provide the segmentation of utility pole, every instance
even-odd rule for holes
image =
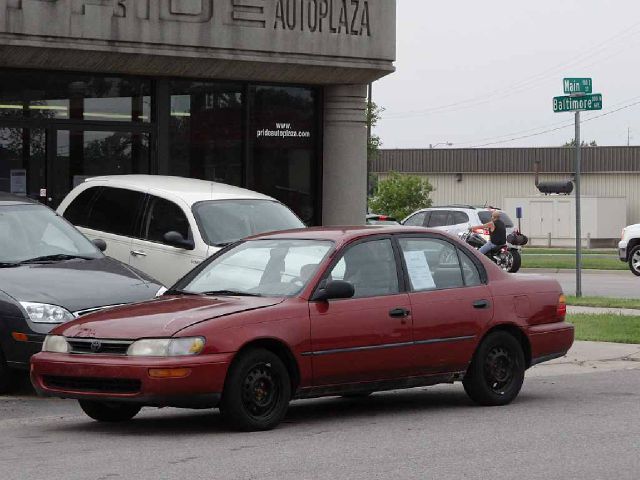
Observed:
[[[369,149],[371,144],[372,132],[372,125],[373,103],[372,96],[373,92],[372,83],[368,83],[368,89],[367,112],[366,111],[367,129],[366,164],[366,192],[367,200],[366,204],[365,215],[369,213],[368,201],[370,181],[369,177],[370,175],[370,168]]]
[[[628,140],[627,145],[629,148],[630,144],[630,127],[628,127]]]
[[[576,189],[576,195],[575,199],[576,203],[576,295],[578,298],[582,297],[582,253],[581,230],[581,147],[580,112],[579,110],[575,112],[575,127],[576,149],[575,183]]]

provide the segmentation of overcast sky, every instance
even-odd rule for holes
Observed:
[[[553,114],[552,98],[563,94],[562,78],[567,77],[593,77],[594,93],[603,93],[604,109],[600,112],[582,113],[584,120],[636,103],[628,108],[582,123],[582,138],[603,145],[627,145],[627,130],[631,127],[631,145],[640,145],[640,0],[634,0],[447,0],[397,0],[398,10],[396,72],[374,84],[374,101],[386,109],[376,131],[383,139],[383,148],[428,148],[430,143],[451,142],[456,147],[478,147],[558,146],[574,138],[573,113]],[[506,141],[563,126],[571,127],[540,135]]]

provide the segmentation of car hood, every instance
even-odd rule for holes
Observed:
[[[61,306],[72,312],[105,306],[144,301],[154,297],[161,285],[117,260],[107,257],[103,257],[92,260],[73,260],[54,263],[26,265],[18,267],[0,269],[0,289],[18,301],[38,302]]]
[[[242,297],[172,296],[166,296],[153,301],[111,309],[86,316],[57,328],[54,333],[72,337],[123,339],[132,340],[142,338],[156,338],[169,337],[188,327],[209,320],[243,312],[274,306],[283,302],[282,298]]]

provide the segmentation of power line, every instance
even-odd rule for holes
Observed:
[[[609,43],[615,40],[634,36],[640,32],[634,31],[640,24],[639,22],[632,25],[621,32],[588,49],[587,52],[577,56],[571,61],[567,63],[562,63],[527,78],[514,83],[509,86],[487,92],[480,96],[470,98],[453,103],[425,109],[386,115],[384,118],[389,120],[407,118],[428,115],[434,113],[442,113],[448,111],[454,111],[462,109],[485,104],[489,102],[498,95],[505,97],[518,93],[524,90],[531,90],[530,86],[533,84],[538,88],[547,82],[541,84],[541,80],[546,79],[551,80],[550,75],[556,75],[558,70],[576,66],[585,60],[592,59],[607,50]],[[597,61],[588,64],[585,66],[591,66],[599,62]],[[607,58],[611,58],[610,54]]]

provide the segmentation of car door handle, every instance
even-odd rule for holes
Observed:
[[[130,252],[131,255],[139,257],[145,257],[147,256],[146,252],[139,250],[134,250]]]
[[[403,308],[399,307],[400,308],[396,308],[389,311],[389,316],[393,318],[405,318],[409,316],[410,312],[408,309]]]
[[[473,303],[473,307],[476,309],[486,309],[490,307],[490,302],[487,300],[483,300],[478,300]]]

